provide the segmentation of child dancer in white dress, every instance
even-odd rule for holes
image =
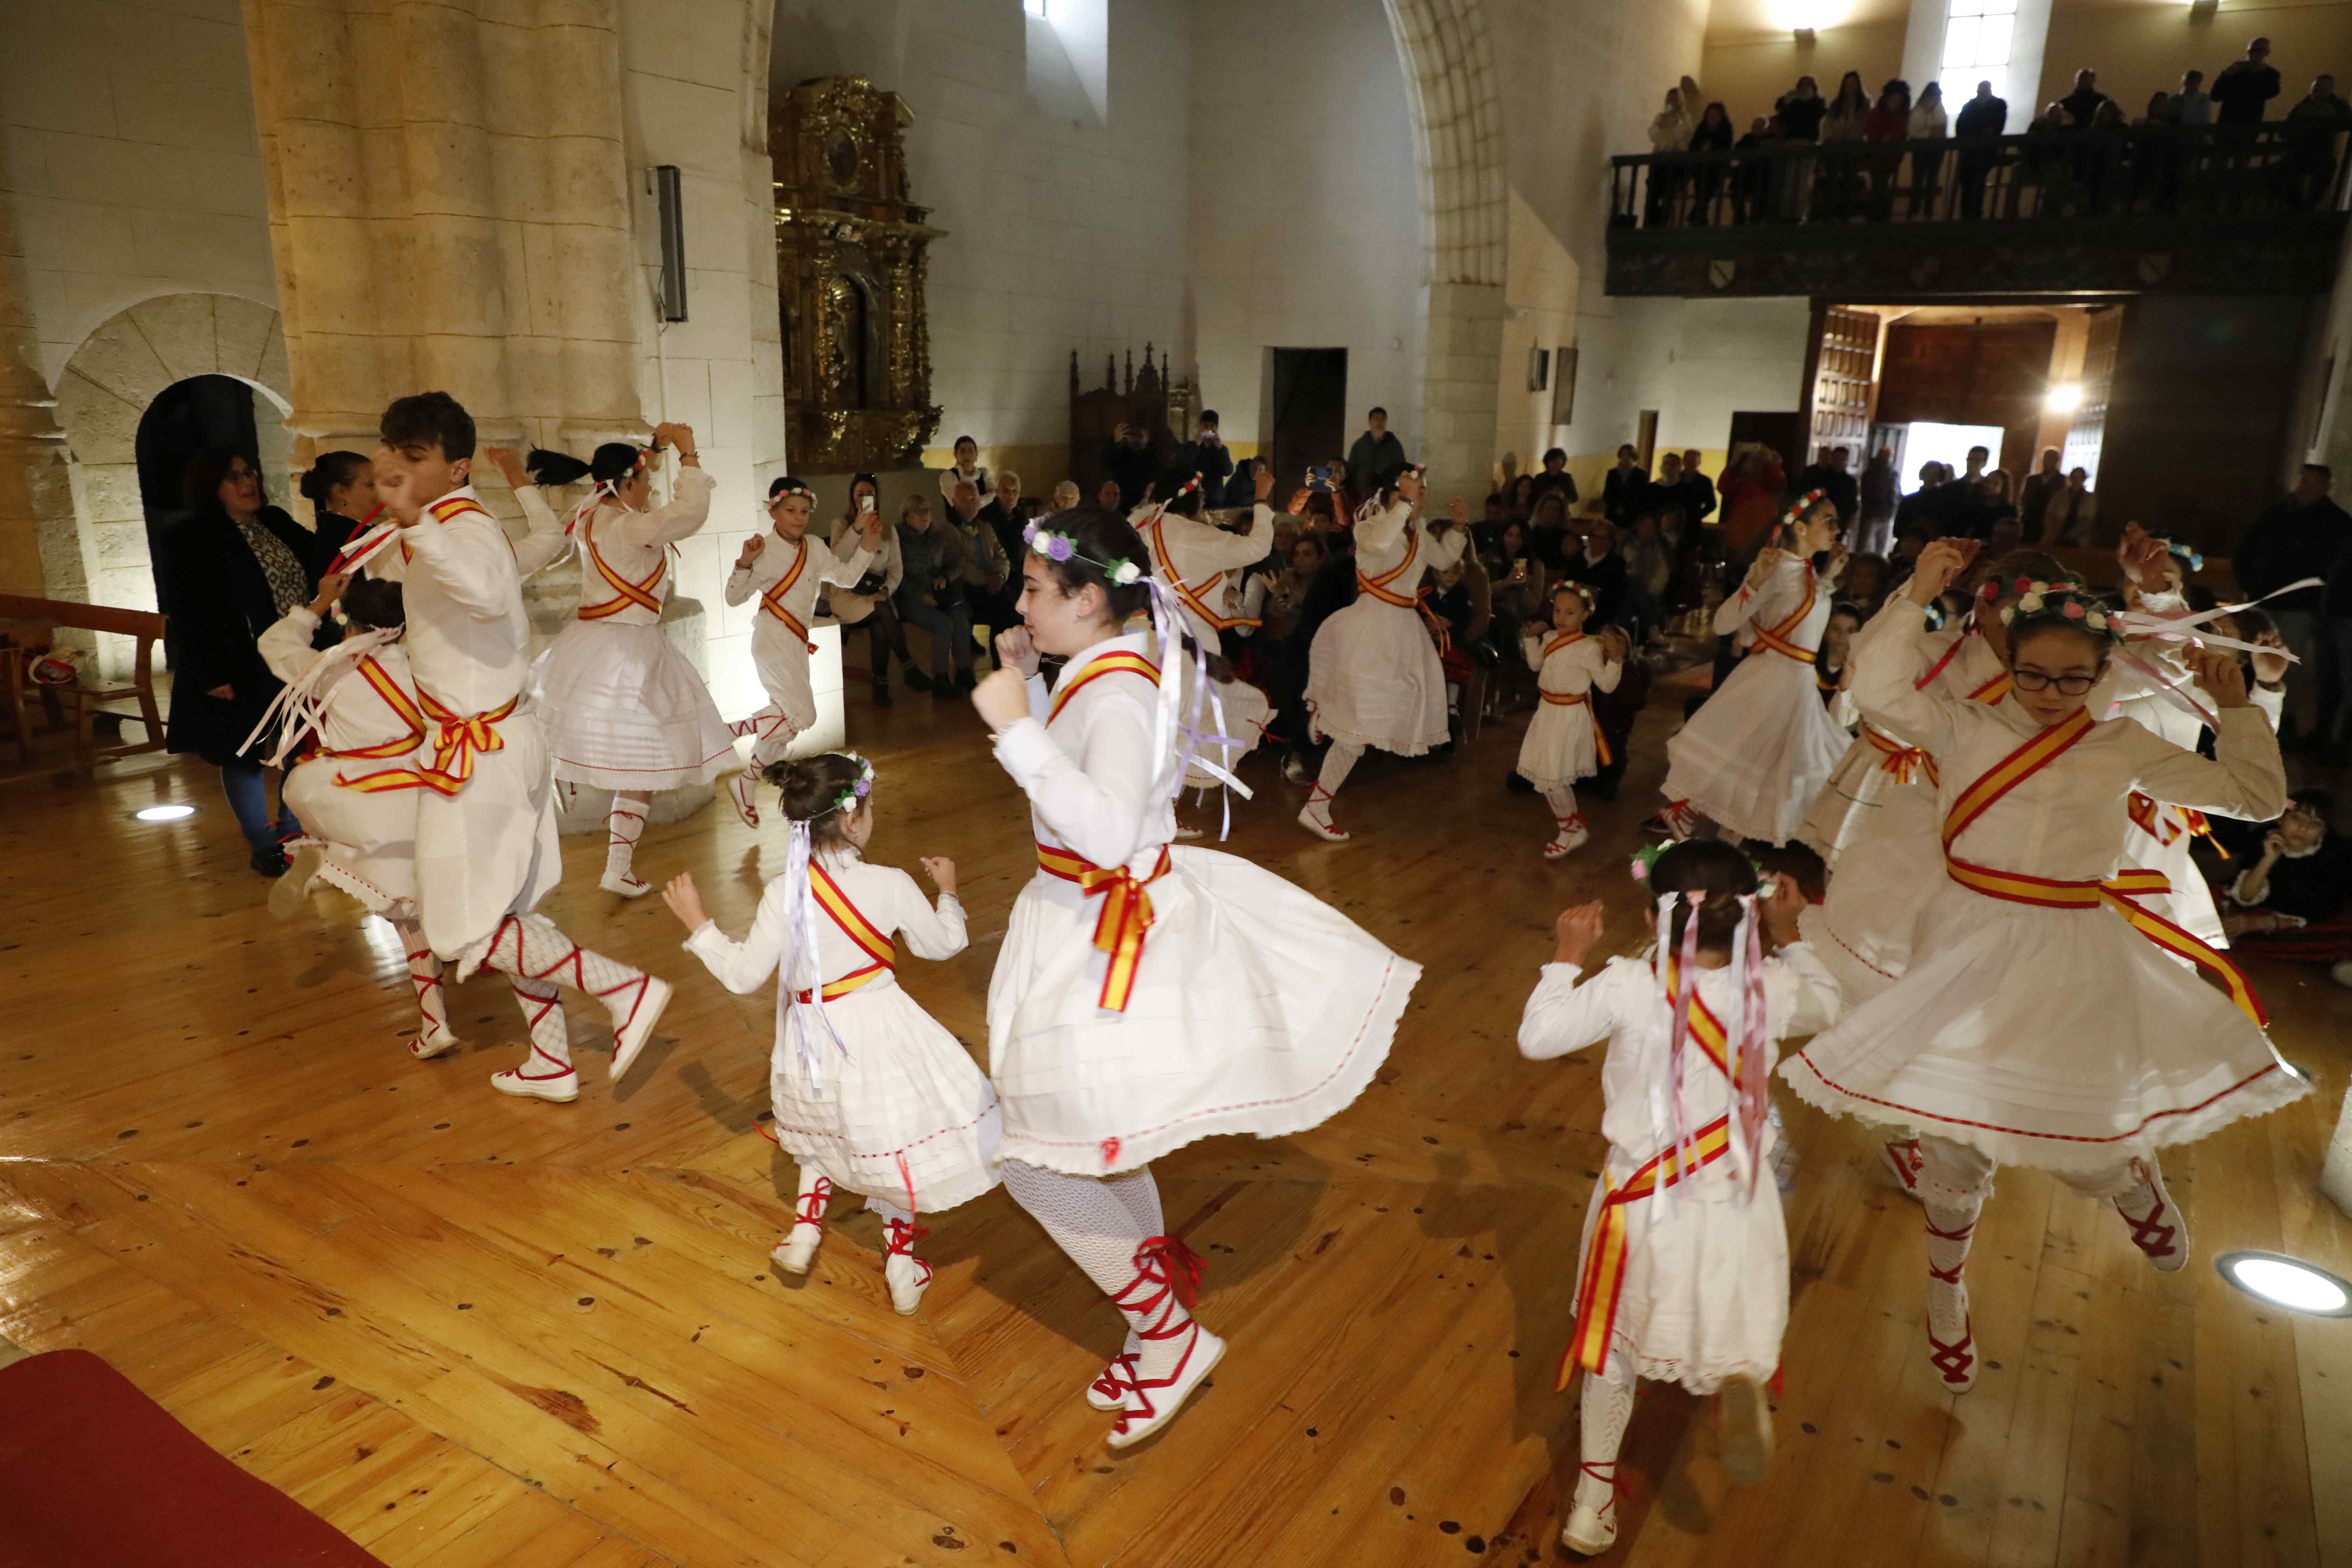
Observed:
[[[886,1226],[885,1277],[897,1311],[914,1313],[932,1271],[914,1252],[918,1214],[950,1209],[994,1188],[1001,1117],[991,1085],[963,1047],[897,984],[893,936],[903,935],[915,956],[942,962],[963,951],[968,940],[952,861],[926,858],[921,865],[941,892],[936,910],[906,872],[861,860],[877,824],[872,765],[853,754],[827,753],[769,767],[793,838],[786,873],[768,884],[748,939],[735,942],[707,918],[691,876],[680,874],[665,888],[665,900],[691,933],[686,944],[730,991],[746,994],[774,978],[778,985],[777,1029],[771,1067],[774,1139],[800,1165],[796,1225],[772,1255],[784,1273],[805,1274],[820,1240],[826,1205],[836,1188],[861,1194]]]
[[[1000,638],[1005,667],[979,684],[971,700],[994,734],[995,756],[1030,796],[1039,870],[1016,900],[990,987],[991,1074],[1003,1106],[1005,1186],[1129,1321],[1129,1342],[1087,1394],[1096,1408],[1120,1411],[1109,1444],[1137,1443],[1170,1420],[1223,1353],[1223,1343],[1190,1317],[1201,1261],[1166,1229],[1149,1162],[1202,1137],[1234,1132],[1273,1138],[1318,1125],[1354,1100],[1386,1056],[1419,969],[1292,884],[1231,855],[1169,847],[1182,763],[1176,742],[1178,679],[1157,660],[1184,656],[1168,596],[1154,594],[1143,542],[1116,513],[1083,507],[1032,527],[1020,606],[1026,626]],[[1040,652],[1068,658],[1052,694],[1038,676]],[[1157,633],[1121,633],[1130,617],[1150,609]]]
[[[1747,858],[1727,843],[1697,841],[1644,852],[1635,866],[1658,899],[1658,944],[1645,959],[1617,958],[1587,977],[1581,967],[1603,924],[1598,901],[1569,910],[1559,918],[1557,952],[1527,1005],[1517,1036],[1523,1056],[1551,1059],[1605,1037],[1603,1131],[1610,1142],[1605,1181],[1594,1188],[1579,1264],[1576,1332],[1558,1368],[1557,1388],[1582,1369],[1580,1472],[1562,1542],[1583,1555],[1604,1552],[1615,1539],[1614,1468],[1639,1378],[1675,1382],[1695,1394],[1722,1394],[1724,1466],[1734,1482],[1756,1484],[1768,1468],[1774,1441],[1764,1386],[1778,1370],[1789,1305],[1789,1256],[1778,1190],[1768,1167],[1778,1134],[1769,1116],[1769,1079],[1778,1039],[1825,1028],[1839,1012],[1836,984],[1799,939],[1794,921],[1804,896],[1785,874],[1762,884]],[[1759,923],[1779,951],[1764,958]]]
[[[1627,650],[1619,633],[1608,627],[1595,639],[1582,631],[1592,606],[1590,588],[1572,581],[1560,584],[1552,594],[1552,626],[1531,624],[1526,630],[1522,654],[1537,675],[1541,700],[1524,738],[1516,771],[1543,795],[1556,820],[1556,835],[1542,851],[1546,860],[1559,859],[1589,841],[1590,830],[1574,795],[1574,782],[1596,773],[1612,759],[1592,715],[1591,692],[1615,690]]]
[[[2120,633],[2102,602],[2065,588],[2021,595],[2007,624],[2011,700],[1990,706],[1916,683],[1923,635],[1920,612],[1968,558],[1953,541],[1924,550],[1912,580],[1856,642],[1853,691],[1865,720],[1927,749],[1937,759],[1946,877],[1928,904],[1904,977],[1781,1065],[1799,1096],[1829,1112],[1916,1129],[1929,1244],[1928,1332],[1931,1363],[1951,1392],[1970,1388],[1978,1371],[1962,1271],[1976,1220],[2000,1163],[2045,1168],[2087,1195],[2111,1199],[2139,1247],[2161,1271],[2184,1266],[2189,1238],[2163,1185],[2156,1152],[2309,1092],[2271,1049],[2259,1005],[2232,964],[2138,903],[2160,879],[2118,869],[2131,826],[2123,805],[2128,792],[2261,820],[2281,811],[2286,793],[2276,742],[2263,714],[2250,706],[2236,656],[2199,649],[2189,658],[2220,718],[2214,761],[2168,743],[2130,721],[2099,721],[2085,705]],[[2225,983],[2217,991],[2175,957],[2187,959]]]
[[[377,487],[399,530],[396,541],[372,559],[371,574],[403,582],[409,657],[420,709],[433,725],[415,767],[381,775],[371,786],[411,793],[415,802],[415,868],[420,921],[429,950],[462,981],[482,964],[505,973],[530,1026],[531,1056],[517,1068],[491,1077],[501,1093],[562,1102],[579,1096],[559,982],[597,998],[615,1032],[611,1078],[623,1078],[648,1041],[672,992],[667,983],[572,943],[535,906],[561,879],[562,866],[547,745],[536,715],[522,708],[530,666],[516,550],[468,483],[476,434],[470,416],[445,392],[396,399],[383,417]]]
[[[707,520],[713,483],[698,464],[693,431],[679,424],[656,428],[650,449],[619,442],[599,446],[591,463],[539,448],[508,478],[534,528],[517,546],[518,564],[525,577],[577,553],[582,588],[576,616],[538,659],[533,674],[537,705],[552,755],[553,777],[568,789],[584,785],[613,791],[603,889],[627,899],[644,895],[652,886],[633,875],[633,859],[655,793],[715,780],[734,763],[733,734],[722,721],[700,675],[658,625],[674,582],[673,546],[698,531]],[[676,449],[681,465],[669,503],[651,509],[652,460],[666,445]],[[566,521],[558,522],[541,488],[571,484],[586,477],[593,490]]]
[[[1355,523],[1358,598],[1323,621],[1311,645],[1305,696],[1315,733],[1330,741],[1318,777],[1297,820],[1308,832],[1329,842],[1349,837],[1331,819],[1331,801],[1368,746],[1414,757],[1449,742],[1444,670],[1421,606],[1420,587],[1427,573],[1449,570],[1463,555],[1467,535],[1461,528],[1430,527],[1418,521],[1425,492],[1421,468],[1410,466],[1396,478],[1386,506]]]
[[[752,789],[769,765],[783,760],[793,737],[816,723],[817,710],[809,671],[809,657],[816,648],[807,631],[822,585],[855,588],[874,563],[882,543],[883,527],[878,512],[866,510],[857,554],[839,559],[824,540],[807,537],[814,493],[799,479],[786,476],[771,483],[768,504],[773,535],[755,534],[746,540],[723,593],[730,606],[758,597],[751,643],[755,668],[770,701],[734,728],[736,734],[754,737],[751,758],[730,786],[740,815],[749,826],[759,822]]]
[[[1210,689],[1216,705],[1202,700],[1197,713],[1201,727],[1234,742],[1230,746],[1209,741],[1199,745],[1184,787],[1200,791],[1221,786],[1244,754],[1256,747],[1272,712],[1263,690],[1233,678],[1217,651],[1225,630],[1255,631],[1258,620],[1229,613],[1227,588],[1238,574],[1265,558],[1272,534],[1271,472],[1261,470],[1250,530],[1235,533],[1199,521],[1200,476],[1189,475],[1176,482],[1171,500],[1137,509],[1129,519],[1150,551],[1153,573],[1174,595],[1178,615],[1186,632],[1209,654]],[[1184,661],[1179,701],[1189,721],[1195,715],[1192,660]],[[1179,838],[1200,837],[1179,821]]]
[[[1704,816],[1740,837],[1778,845],[1794,838],[1809,807],[1843,757],[1850,739],[1825,710],[1818,690],[1814,658],[1832,607],[1831,590],[1839,568],[1832,566],[1828,583],[1818,580],[1810,558],[1837,544],[1839,521],[1835,506],[1815,490],[1801,500],[1776,527],[1738,594],[1727,598],[1715,618],[1718,636],[1748,627],[1752,639],[1748,656],[1668,742],[1669,769],[1664,788],[1669,801],[1660,821],[1676,837],[1687,837]]]
[[[289,843],[292,863],[270,891],[269,910],[280,920],[294,916],[314,879],[325,879],[389,921],[403,942],[421,1019],[409,1051],[420,1059],[438,1055],[460,1043],[447,1023],[440,963],[422,935],[415,910],[415,801],[407,789],[372,790],[368,780],[382,768],[394,768],[404,780],[427,730],[402,637],[404,616],[399,584],[336,574],[322,579],[315,600],[297,607],[260,635],[258,651],[285,689],[279,700],[289,710],[271,767],[294,753],[282,797],[304,825],[305,835]],[[323,652],[311,645],[321,618],[339,603],[349,629],[343,640]]]

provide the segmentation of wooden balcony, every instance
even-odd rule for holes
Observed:
[[[2324,294],[2332,288],[2346,222],[2343,137],[2331,128],[2273,121],[2260,127],[2073,131],[1974,140],[1783,145],[1750,151],[1613,157],[1607,291],[1613,295],[1830,297],[1887,301],[2011,294]]]

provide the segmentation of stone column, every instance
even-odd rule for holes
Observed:
[[[1491,488],[1498,430],[1497,407],[1506,303],[1501,286],[1466,282],[1433,282],[1423,287],[1419,301],[1423,348],[1416,378],[1423,426],[1418,459],[1427,465],[1432,510],[1438,510],[1454,494],[1467,497],[1473,518],[1482,515],[1483,499]]]
[[[465,403],[488,441],[640,430],[629,180],[622,121],[619,0],[583,0],[524,8],[491,0],[244,0],[246,25],[291,369],[298,461],[324,446],[368,449],[383,405],[399,395],[439,387]]]
[[[55,400],[39,369],[36,328],[15,211],[13,182],[6,161],[0,158],[0,592],[36,596],[88,599],[87,569],[77,535],[64,438],[54,416]]]

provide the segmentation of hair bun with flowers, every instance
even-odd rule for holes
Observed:
[[[836,811],[850,813],[857,809],[870,795],[876,781],[876,772],[870,762],[858,753],[844,752],[842,755],[857,765],[858,775],[855,782],[836,797],[824,815]]]
[[[2002,626],[2010,626],[2020,617],[2068,625],[2113,644],[2125,640],[2125,630],[2105,602],[2076,584],[2021,579],[2016,583],[2017,597],[1999,612]]]

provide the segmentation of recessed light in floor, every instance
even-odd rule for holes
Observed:
[[[2305,1261],[2271,1252],[2239,1250],[2220,1254],[2214,1262],[2224,1279],[2242,1291],[2286,1310],[2318,1316],[2352,1317],[2352,1283]]]
[[[153,823],[180,820],[194,815],[196,807],[184,804],[168,804],[156,805],[140,810],[135,815],[138,820]]]

